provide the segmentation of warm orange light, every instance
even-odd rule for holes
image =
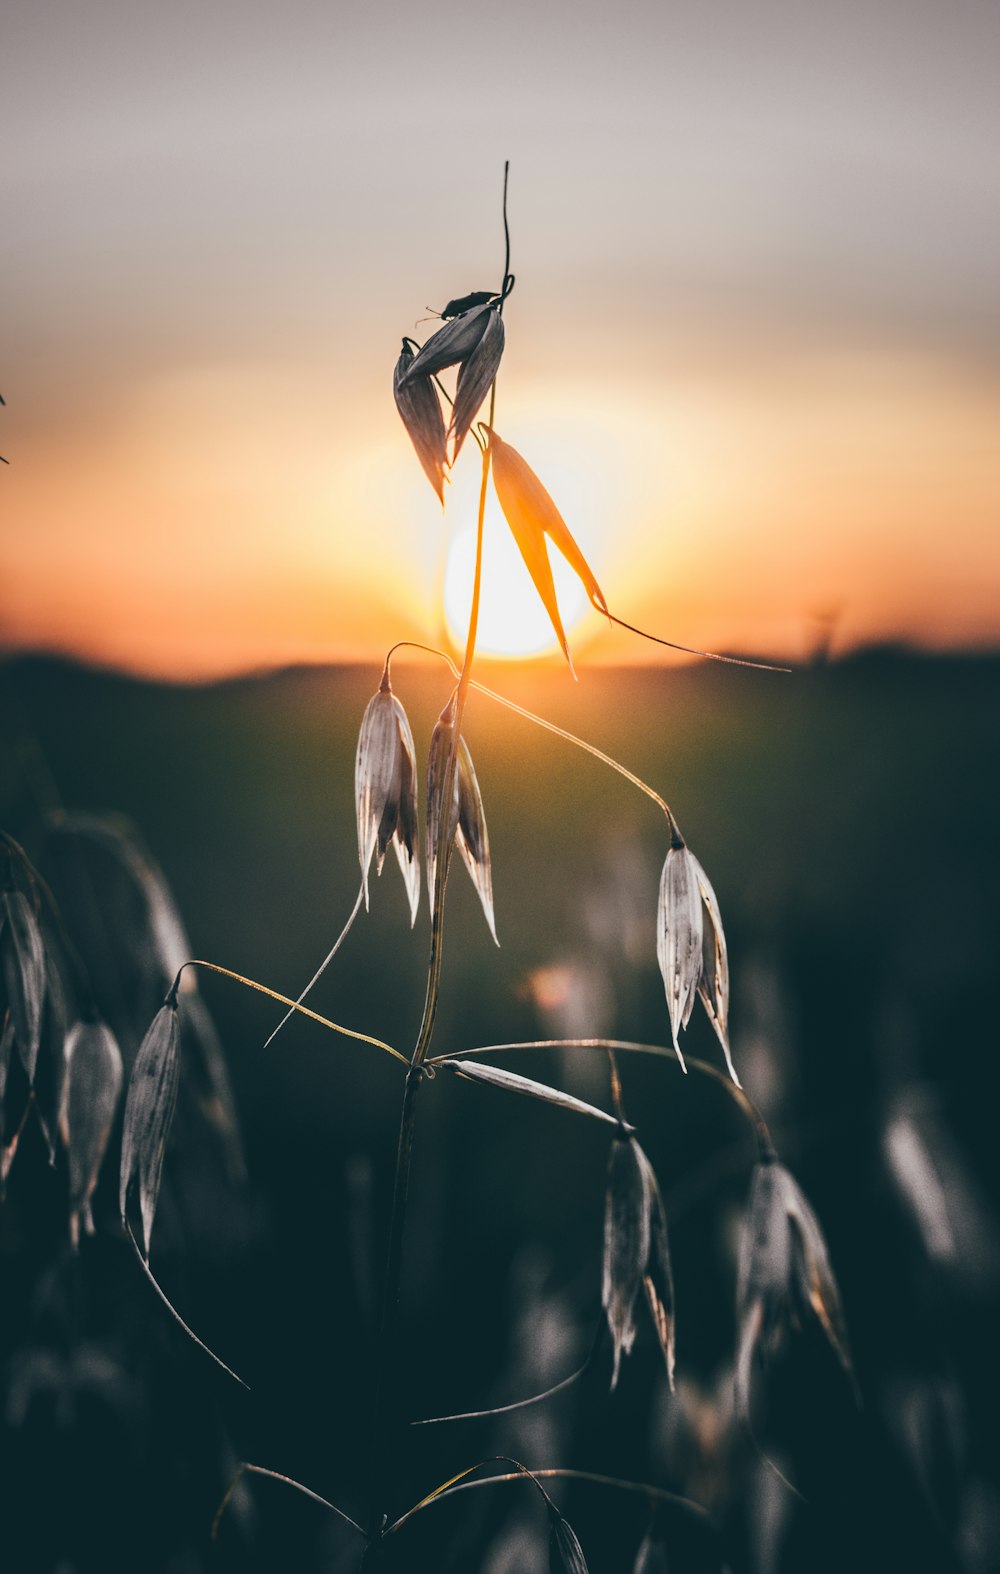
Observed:
[[[497,510],[488,521],[485,541],[479,629],[477,648],[484,656],[518,659],[559,651],[552,625],[507,528]],[[471,601],[475,558],[475,529],[463,529],[449,547],[444,584],[445,615],[449,634],[456,646],[464,645]],[[550,554],[560,610],[569,639],[589,608],[582,585],[556,551]]]

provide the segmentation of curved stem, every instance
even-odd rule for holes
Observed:
[[[253,1474],[274,1480],[291,1487],[313,1501],[331,1511],[349,1526],[363,1536],[364,1532],[361,1526],[343,1510],[293,1478],[273,1470],[247,1462],[241,1462],[228,1486],[216,1512],[210,1532],[210,1540],[216,1541],[221,1521],[244,1474]]]
[[[645,631],[629,623],[610,612],[606,606],[592,601],[595,608],[612,623],[650,642],[656,643],[667,648],[717,662],[758,670],[789,674],[793,669],[789,667],[752,661],[746,658],[739,658],[681,645]]]
[[[381,1049],[405,1066],[410,1065],[404,1055],[385,1042],[373,1036],[348,1028],[331,1020],[292,1000],[288,997],[244,975],[203,959],[189,959],[179,968],[173,987],[176,991],[184,969],[190,967],[201,967],[228,978],[265,995],[289,1007],[323,1026],[349,1038],[370,1044]]]
[[[670,1047],[609,1038],[566,1038],[515,1042],[476,1047],[430,1058],[427,1064],[435,1067],[446,1062],[485,1054],[532,1049],[583,1048],[649,1054],[680,1061],[679,1055]],[[775,1156],[775,1149],[765,1120],[743,1088],[733,1083],[729,1077],[712,1064],[697,1058],[685,1056],[684,1063],[688,1069],[709,1077],[724,1088],[753,1126],[762,1159]]]
[[[603,1314],[599,1321],[586,1359],[576,1370],[548,1388],[525,1398],[492,1408],[443,1416],[424,1418],[410,1422],[411,1427],[443,1424],[449,1422],[488,1418],[506,1414],[538,1404],[566,1389],[575,1383],[588,1372],[593,1364],[602,1342],[606,1325]]]
[[[325,958],[297,999],[266,1040],[263,1047],[267,1049],[313,988],[334,958],[348,935],[358,915],[364,895],[365,883],[362,879],[352,910],[340,934]]]
[[[552,722],[526,709],[510,699],[475,680],[470,680],[470,687],[524,719],[579,748],[609,767],[628,781],[656,804],[666,816],[672,834],[680,835],[676,820],[666,800],[652,787],[614,758],[587,741]],[[448,654],[440,649],[413,640],[401,640],[391,647],[386,658],[387,665],[395,651],[402,648],[413,648],[438,657],[450,667],[454,676],[459,677],[459,670]]]
[[[607,1476],[599,1473],[568,1468],[548,1468],[528,1471],[522,1466],[517,1471],[489,1476],[472,1481],[459,1478],[422,1500],[392,1525],[386,1533],[394,1533],[410,1518],[419,1511],[468,1489],[522,1480],[578,1480],[644,1496],[650,1501],[667,1503],[686,1510],[711,1526],[711,1516],[702,1504],[666,1489],[647,1484]]]

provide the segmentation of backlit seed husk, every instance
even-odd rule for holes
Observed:
[[[22,891],[9,884],[0,894],[0,965],[16,1042],[28,1079],[33,1082],[41,1039],[46,977],[45,948],[38,920],[32,904]]]
[[[689,1020],[701,972],[703,932],[703,904],[693,862],[686,847],[672,847],[667,854],[660,881],[658,916],[657,955],[666,993],[673,1046],[683,1067],[684,1063],[678,1040],[679,1031]]]
[[[359,859],[363,877],[366,908],[369,902],[368,879],[372,857],[376,857],[376,870],[380,875],[388,845],[393,845],[407,892],[413,926],[419,906],[420,886],[415,749],[411,730],[403,707],[386,684],[373,696],[365,710],[360,731],[355,766],[355,790]]]
[[[60,1125],[68,1156],[70,1217],[70,1235],[74,1247],[78,1244],[81,1228],[87,1233],[93,1233],[90,1199],[95,1188],[120,1096],[123,1077],[123,1061],[117,1041],[106,1024],[98,1021],[82,1022],[74,1024],[67,1037],[66,1050],[67,1065]]]
[[[698,986],[698,992],[713,1028],[723,1049],[730,1075],[736,1086],[740,1085],[731,1054],[728,1033],[728,1018],[730,985],[727,947],[718,903],[712,886],[698,860],[690,854],[703,902],[703,930],[702,963]]]
[[[606,610],[606,600],[593,572],[550,495],[539,478],[519,452],[488,427],[492,458],[494,481],[501,506],[509,523],[514,515],[525,525],[531,525],[548,536],[580,579],[592,603],[600,610]]]
[[[554,543],[581,580],[591,601],[599,610],[606,611],[606,602],[594,575],[552,499],[537,476],[520,454],[489,427],[484,427],[489,437],[494,485],[503,513],[568,662],[572,663],[558,605],[546,543],[546,537]]]
[[[128,1200],[134,1182],[138,1187],[141,1224],[140,1242],[144,1255],[148,1257],[151,1232],[159,1194],[164,1154],[176,1103],[179,1075],[179,1033],[176,1003],[167,1003],[157,1013],[137,1053],[129,1084],[123,1128],[119,1201],[123,1224],[127,1219]]]
[[[468,359],[476,348],[487,328],[489,315],[497,310],[493,306],[484,304],[462,313],[448,322],[430,337],[401,376],[401,382],[404,387],[422,377],[427,378]]]
[[[657,955],[666,993],[674,1049],[683,1067],[684,1063],[678,1040],[679,1033],[690,1021],[696,999],[700,998],[724,1052],[729,1073],[736,1086],[741,1086],[731,1055],[728,1034],[729,981],[728,955],[718,903],[713,888],[700,863],[685,845],[670,847],[661,876],[658,907]]]
[[[502,317],[497,309],[489,313],[482,337],[472,353],[460,368],[448,434],[452,441],[452,464],[457,457],[475,418],[497,374],[504,348],[505,332]]]
[[[426,475],[440,501],[444,502],[444,475],[447,464],[446,432],[438,394],[428,375],[406,382],[406,375],[413,363],[414,353],[405,342],[393,373],[393,394],[398,411]]]

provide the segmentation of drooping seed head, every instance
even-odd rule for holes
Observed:
[[[364,881],[366,908],[369,900],[368,875],[373,855],[380,875],[388,845],[393,844],[409,900],[412,927],[416,920],[420,890],[415,747],[406,713],[385,680],[366,708],[360,730],[355,769],[355,789],[359,858]]]
[[[717,899],[703,867],[684,844],[671,846],[661,874],[658,908],[657,954],[667,999],[673,1046],[683,1067],[684,1063],[678,1040],[679,1031],[689,1024],[696,998],[700,997],[722,1047],[733,1083],[741,1086],[731,1056],[728,1035],[729,975],[727,948]]]
[[[70,1030],[66,1043],[66,1069],[60,1125],[68,1156],[70,1217],[69,1224],[72,1245],[78,1245],[81,1228],[87,1233],[93,1233],[90,1199],[95,1188],[120,1096],[123,1077],[123,1061],[117,1041],[105,1023],[78,1021]]]
[[[498,310],[487,313],[486,327],[476,347],[460,367],[448,434],[452,441],[452,464],[457,457],[475,418],[496,376],[504,349],[505,335],[503,320]]]
[[[646,1154],[637,1144],[639,1161],[646,1174],[649,1198],[650,1232],[649,1252],[643,1279],[648,1304],[665,1363],[670,1391],[675,1388],[675,1308],[673,1278],[665,1208],[657,1179]]]
[[[674,1387],[674,1292],[665,1213],[659,1186],[650,1161],[634,1136],[618,1137],[612,1147],[606,1196],[602,1300],[612,1338],[614,1363],[611,1387],[617,1386],[621,1357],[630,1353],[636,1336],[635,1306],[642,1286],[666,1364],[669,1386]]]
[[[605,1206],[602,1302],[612,1340],[613,1354],[612,1390],[617,1384],[622,1356],[630,1354],[636,1335],[635,1306],[649,1259],[650,1237],[649,1174],[640,1161],[638,1144],[634,1139],[617,1137],[611,1148]]]
[[[765,1364],[775,1356],[789,1328],[797,1326],[802,1315],[814,1315],[848,1375],[853,1373],[839,1292],[830,1265],[824,1236],[814,1212],[790,1172],[772,1157],[755,1166],[741,1239],[737,1294],[738,1344],[736,1383],[736,1406],[743,1419],[749,1416],[753,1356],[757,1355]]]
[[[496,315],[496,308],[488,304],[482,304],[459,314],[434,333],[419,351],[401,377],[402,386],[406,386],[419,378],[428,378],[449,367],[463,363],[471,356],[486,331],[490,314]]]
[[[558,606],[545,538],[552,541],[580,579],[592,604],[599,610],[607,611],[606,601],[593,573],[554,502],[538,477],[516,449],[502,440],[496,432],[486,426],[489,439],[494,484],[501,507],[532,580],[549,617],[566,659],[572,664]]]
[[[393,394],[398,411],[426,475],[440,501],[444,502],[444,474],[447,463],[446,434],[439,398],[429,376],[420,377],[406,382],[406,375],[413,363],[414,353],[405,340],[393,373]]]

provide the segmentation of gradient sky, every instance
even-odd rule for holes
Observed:
[[[511,4],[490,13],[450,4],[135,3],[7,0],[0,75],[4,128],[0,176],[0,453],[0,641],[8,647],[56,648],[147,672],[194,677],[287,661],[375,655],[396,637],[438,634],[447,544],[474,515],[476,452],[468,445],[443,519],[391,404],[390,378],[401,335],[450,296],[497,283],[502,266],[499,201],[504,157],[510,157],[514,272],[496,427],[542,475],[620,615],[688,644],[801,657],[832,619],[837,648],[892,638],[939,646],[995,643],[1000,629],[1000,8],[990,0],[848,0],[844,3]],[[614,660],[652,653],[588,623],[575,636],[579,652]]]

